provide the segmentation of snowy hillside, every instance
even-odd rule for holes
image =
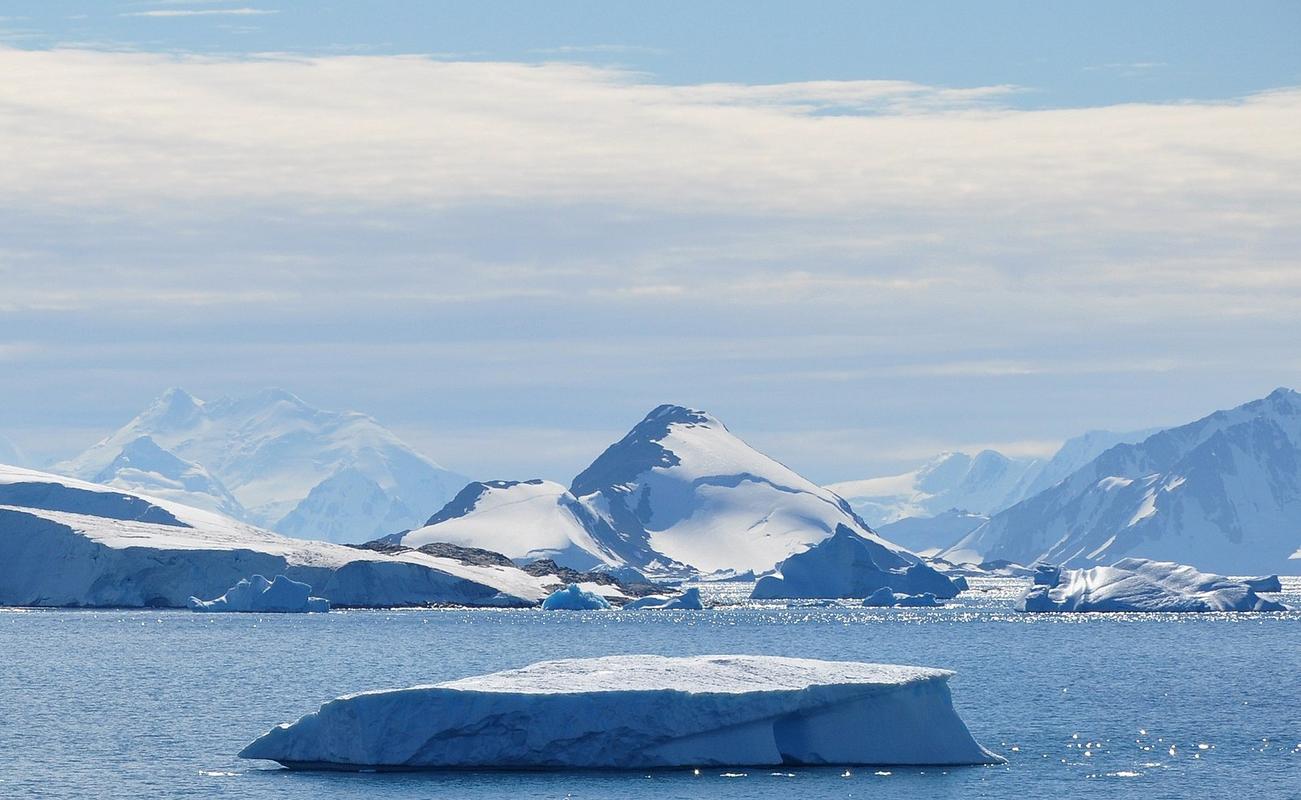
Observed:
[[[410,551],[393,555],[321,542],[309,542],[280,536],[214,513],[82,481],[0,465],[0,605],[167,607],[184,607],[190,596],[214,597],[250,574],[283,575],[311,585],[314,593],[342,606],[380,606],[443,603],[478,605],[524,605],[539,602],[556,583],[507,565],[470,565],[457,560]]]
[[[1160,431],[1140,443],[1115,445],[1058,484],[996,515],[942,555],[951,562],[1005,559],[1027,564],[1039,560],[1076,566],[1111,562],[1129,556],[1184,563],[1206,570],[1234,575],[1275,572],[1301,573],[1301,561],[1291,557],[1301,543],[1301,394],[1281,388],[1266,397],[1183,426]]]
[[[432,543],[441,542],[496,551],[518,561],[551,559],[561,566],[586,571],[600,564],[616,565],[622,562],[594,539],[591,531],[600,529],[600,521],[560,484],[539,480],[474,482],[468,485],[422,527],[391,539],[395,543],[415,548]]]
[[[421,456],[372,419],[360,413],[322,411],[281,390],[270,389],[249,396],[204,402],[179,389],[171,389],[127,425],[75,458],[54,467],[54,471],[90,480],[105,474],[118,486],[148,492],[159,488],[155,477],[128,471],[104,473],[123,457],[123,451],[144,436],[176,459],[202,467],[243,506],[245,520],[295,537],[354,542],[419,525],[464,486],[466,479]],[[167,495],[196,506],[211,506],[209,492],[175,489]]]
[[[93,477],[93,482],[121,489],[131,490],[238,519],[247,516],[243,506],[219,481],[200,465],[186,461],[161,448],[149,436],[143,436],[126,445],[115,460]]]
[[[846,499],[858,514],[871,525],[880,526],[908,517],[930,517],[952,508],[978,513],[989,513],[1002,509],[1024,497],[1025,486],[1033,479],[1041,463],[1035,459],[1011,458],[992,450],[984,450],[973,457],[961,452],[942,453],[915,470],[897,475],[830,484],[827,488]]]
[[[637,568],[655,571],[685,564],[703,572],[729,569],[767,571],[790,555],[828,537],[839,524],[880,542],[843,499],[748,446],[708,413],[665,404],[657,408],[574,479],[569,492],[588,507],[608,526],[592,533],[597,543]]]

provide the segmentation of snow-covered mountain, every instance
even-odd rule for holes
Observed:
[[[978,513],[989,513],[1002,509],[1024,497],[1025,488],[1043,464],[1038,459],[1012,458],[993,450],[984,450],[973,456],[960,452],[942,453],[916,469],[903,474],[830,484],[827,488],[846,499],[858,514],[871,525],[880,526],[908,517],[930,517],[952,508]]]
[[[182,459],[160,447],[149,436],[142,436],[126,445],[114,460],[92,479],[94,483],[135,491],[239,519],[247,516],[243,507],[221,482],[200,465]]]
[[[413,551],[392,554],[322,542],[290,539],[217,514],[157,498],[42,472],[0,465],[0,605],[69,606],[184,607],[190,596],[215,597],[242,578],[252,575],[284,575],[312,586],[313,593],[342,606],[382,606],[445,603],[498,606],[535,604],[555,588],[555,578],[534,576],[507,564],[479,564]]]
[[[432,543],[441,542],[496,551],[520,562],[549,559],[564,567],[582,571],[601,565],[615,566],[623,562],[594,539],[593,532],[602,530],[604,523],[560,484],[542,480],[473,482],[468,485],[421,528],[391,537],[393,543],[415,548]]]
[[[879,544],[912,564],[918,557],[878,537],[841,498],[748,446],[709,413],[665,404],[655,409],[574,479],[569,489],[544,480],[472,483],[422,528],[383,539],[410,547],[441,542],[499,551],[521,561],[545,557],[579,568],[623,563],[653,575],[772,570],[780,561],[830,536],[839,526]]]
[[[468,480],[421,456],[371,418],[361,413],[324,411],[312,407],[288,392],[271,388],[249,396],[204,402],[179,389],[171,389],[124,427],[75,458],[54,467],[57,472],[91,480],[103,475],[140,437],[148,437],[158,449],[181,461],[200,466],[243,506],[245,520],[295,537],[354,543],[420,524],[452,497]],[[108,474],[116,485],[148,492],[158,488],[154,479],[128,471]],[[207,491],[187,496],[179,489],[168,495],[200,507],[210,505]]]
[[[1142,441],[1161,429],[1151,428],[1136,431],[1118,432],[1103,430],[1094,430],[1066,440],[1050,460],[1044,463],[1035,471],[1018,496],[1014,497],[1011,505],[1033,496],[1063,480],[1115,445],[1136,443]],[[991,513],[1002,509],[990,509]]]
[[[714,417],[702,411],[665,404],[652,411],[622,439],[610,447],[573,481],[569,491],[608,525],[592,534],[597,543],[636,568],[654,571],[688,565],[702,572],[729,570],[762,572],[831,535],[839,525],[884,544],[841,498],[748,446]]]
[[[952,546],[988,520],[990,516],[958,509],[950,509],[932,517],[908,517],[880,526],[877,530],[878,534],[899,545],[921,555],[930,555]]]
[[[1125,556],[1178,562],[1226,574],[1301,573],[1301,394],[1280,388],[1268,396],[1182,426],[1160,431],[1139,443],[1115,445],[1057,484],[1003,511],[941,555],[952,562],[1004,559],[1026,564],[1041,560],[1078,566],[1112,562]]]
[[[16,465],[21,466],[26,464],[26,456],[11,440],[0,434],[0,463]]]

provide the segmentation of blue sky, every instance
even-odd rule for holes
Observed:
[[[81,450],[174,384],[208,397],[278,384],[323,407],[367,410],[442,463],[480,477],[568,477],[658,402],[705,406],[753,443],[819,481],[844,480],[904,467],[938,449],[991,447],[1037,455],[1081,430],[1175,423],[1300,382],[1301,218],[1301,7],[1293,3],[315,3],[311,2],[7,2],[0,19],[0,170],[8,176],[0,216],[0,431],[41,461]]]

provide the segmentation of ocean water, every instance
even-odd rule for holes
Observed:
[[[342,612],[325,615],[198,615],[180,611],[0,611],[0,798],[656,798],[866,798],[1204,797],[1301,798],[1301,613],[1258,615],[1020,615],[1010,609],[1021,582],[985,579],[949,608],[905,610],[745,604],[745,586],[714,587],[713,595],[738,604],[705,612],[580,612],[422,610]],[[915,664],[955,669],[954,702],[978,740],[1010,761],[1001,766],[939,769],[757,769],[637,772],[355,774],[295,772],[234,757],[238,749],[276,723],[295,719],[341,693],[433,682],[555,658],[617,653],[753,653]],[[1285,600],[1301,606],[1301,580],[1289,579]]]

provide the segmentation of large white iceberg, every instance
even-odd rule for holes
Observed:
[[[1275,611],[1287,610],[1283,604],[1258,596],[1258,588],[1268,589],[1279,585],[1276,577],[1239,580],[1200,572],[1190,566],[1138,558],[1126,558],[1112,565],[1081,569],[1066,569],[1041,565],[1034,576],[1034,583],[1017,604],[1018,610],[1030,612],[1153,612]]]
[[[610,609],[611,605],[605,598],[594,592],[583,589],[580,585],[571,583],[548,596],[542,603],[542,610],[597,610]]]
[[[631,601],[622,607],[626,610],[703,610],[703,604],[698,587],[692,587],[675,596],[650,595]]]
[[[481,768],[643,768],[689,766],[800,765],[962,765],[999,763],[1002,759],[979,746],[953,708],[947,682],[952,672],[929,668],[760,656],[701,656],[689,658],[627,655],[536,663],[526,668],[432,685],[348,695],[330,702],[294,723],[277,726],[241,751],[242,758],[273,760],[292,768],[362,769]]]
[[[202,612],[263,612],[288,613],[329,612],[331,603],[325,598],[311,596],[311,586],[280,575],[270,581],[260,574],[247,579],[242,579],[218,598],[207,601],[191,596],[188,603],[190,610]]]
[[[837,527],[834,535],[785,560],[779,565],[778,574],[761,577],[750,596],[755,599],[828,598],[864,598],[883,588],[907,594],[929,593],[940,599],[952,598],[966,587],[965,580],[951,578],[927,565],[915,556],[888,548],[875,540],[862,537],[844,525]]]

